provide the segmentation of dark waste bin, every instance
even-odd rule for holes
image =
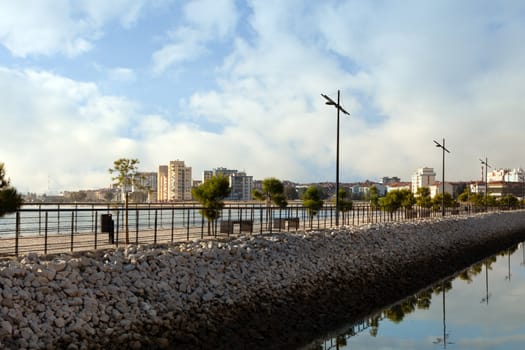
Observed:
[[[108,240],[110,244],[114,244],[114,222],[112,219],[112,215],[110,214],[101,214],[101,232],[107,232],[108,234]]]

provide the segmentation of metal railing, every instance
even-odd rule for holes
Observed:
[[[127,209],[121,204],[116,205],[84,204],[25,205],[15,213],[0,218],[0,256],[16,256],[30,252],[35,252],[44,254],[113,248],[126,243],[126,237],[131,244],[154,244],[184,242],[198,239],[225,238],[242,234],[259,234],[289,231],[330,228],[335,226],[335,207],[331,204],[326,205],[313,217],[309,217],[307,209],[300,204],[292,204],[285,208],[267,207],[259,203],[233,204],[226,205],[214,226],[210,226],[205,218],[200,214],[201,206],[189,203],[181,205],[165,204],[144,204],[130,205]],[[367,203],[356,202],[350,211],[340,213],[339,221],[341,226],[354,226],[381,222],[414,220],[442,216],[441,209],[429,209],[417,207],[388,212],[372,207]],[[485,208],[462,207],[453,209],[447,208],[445,215],[463,215],[485,210]],[[103,215],[112,219],[112,232],[103,227],[101,220]]]

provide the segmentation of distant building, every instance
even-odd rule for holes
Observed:
[[[168,178],[169,170],[168,172],[169,167],[166,165],[160,165],[158,169],[157,178],[157,201],[161,202],[170,200],[169,199],[169,176]]]
[[[523,169],[518,168],[516,169],[496,169],[492,171],[487,174],[487,182],[525,182],[525,174]]]
[[[253,177],[248,175],[244,172],[240,172],[236,170],[219,167],[212,170],[205,170],[203,173],[203,182],[214,176],[222,175],[228,178],[231,190],[230,195],[225,199],[230,200],[252,200],[252,192],[254,187],[253,182]]]
[[[435,184],[435,179],[436,175],[433,169],[434,168],[425,167],[421,168],[418,168],[416,172],[412,176],[412,186],[411,190],[413,193],[417,193],[417,190],[422,187],[426,187],[431,188],[429,187]]]
[[[397,183],[401,182],[400,178],[395,176],[393,177],[383,177],[380,181],[381,184],[385,186],[386,186],[392,183]]]
[[[191,194],[192,182],[192,168],[185,165],[184,161],[177,160],[173,161],[170,161],[169,165],[163,165],[159,166],[157,181],[157,197],[158,201],[178,201],[191,200],[192,198]]]
[[[488,173],[487,176],[488,194],[497,197],[505,196],[509,194],[523,199],[525,192],[525,174],[524,169],[518,168],[516,169],[496,169]]]
[[[138,182],[140,189],[133,188],[133,192],[140,192],[144,193],[144,197],[146,201],[150,202],[157,198],[157,188],[158,174],[155,172],[138,172],[137,174],[139,178]]]
[[[430,191],[430,195],[433,199],[437,194],[441,194],[443,189],[442,182],[436,182],[432,185],[428,187]],[[454,192],[454,187],[451,183],[445,182],[444,186],[445,192],[446,193],[453,194]]]
[[[386,187],[386,192],[388,192],[396,190],[411,190],[411,186],[412,186],[411,182],[398,182],[396,183],[391,183],[387,186]]]

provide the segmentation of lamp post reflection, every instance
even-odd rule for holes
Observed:
[[[522,262],[520,264],[521,266],[525,266],[525,242],[523,242],[521,243],[522,249],[522,253],[523,251],[522,258]]]
[[[442,299],[443,321],[443,337],[438,337],[435,341],[434,339],[433,344],[443,344],[443,348],[446,348],[448,344],[455,344],[447,339],[451,336],[450,335],[446,330],[446,291],[447,287],[451,289],[451,282],[449,281],[442,281],[441,287],[442,289]]]
[[[491,296],[489,293],[488,274],[488,261],[486,260],[484,261],[485,269],[485,286],[486,292],[485,297],[481,299],[481,303],[486,303],[488,306],[489,297]]]
[[[507,251],[508,257],[508,273],[506,277],[505,275],[505,280],[511,281],[511,267],[510,263],[511,251],[509,250]]]

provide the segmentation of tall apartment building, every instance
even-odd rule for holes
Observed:
[[[191,194],[192,180],[192,167],[186,167],[184,161],[176,160],[174,161],[170,161],[169,165],[163,165],[159,166],[158,179],[157,181],[158,191],[157,197],[158,201],[168,201],[191,200],[192,198]]]
[[[161,202],[170,200],[169,199],[169,187],[168,166],[166,165],[160,165],[158,169],[157,178],[157,201]]]
[[[228,178],[231,191],[229,196],[228,196],[227,200],[252,200],[253,182],[253,176],[247,176],[245,172],[240,172],[236,170],[223,168],[219,167],[212,170],[207,170],[203,172],[203,182],[214,176],[222,175]]]
[[[436,175],[433,169],[434,168],[425,167],[421,168],[418,168],[416,172],[412,176],[412,187],[411,191],[416,194],[418,188],[425,187],[431,188],[429,187],[435,184],[435,179]]]

